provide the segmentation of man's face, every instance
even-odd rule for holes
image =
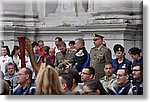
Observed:
[[[15,72],[15,70],[14,65],[8,65],[7,68],[7,72],[9,75],[13,75]]]
[[[59,39],[55,39],[55,45],[58,46],[59,44]]]
[[[17,76],[18,80],[18,84],[21,84],[22,85],[26,83],[29,78],[27,74],[25,73],[26,69],[25,68],[21,68],[23,69],[20,69]]]
[[[76,50],[80,49],[82,47],[80,42],[77,40],[76,39],[75,44],[74,46]]]
[[[44,43],[42,42],[37,43],[39,44],[39,48],[42,49],[44,47]]]
[[[66,51],[66,47],[62,46],[59,46],[59,49],[61,53],[65,53]]]
[[[81,73],[81,81],[85,82],[86,81],[90,79],[90,76],[89,69],[84,68]]]
[[[103,45],[103,40],[102,39],[98,37],[94,37],[93,40],[93,44],[94,42],[95,47],[99,47],[99,46]]]
[[[142,78],[142,75],[140,70],[140,66],[135,66],[132,68],[132,72],[133,78],[138,80],[138,79]]]
[[[74,49],[76,47],[72,44],[69,45],[70,49]]]
[[[129,76],[125,74],[125,70],[121,69],[120,68],[117,72],[117,78],[116,76],[118,85],[122,85],[126,83],[128,80],[128,78]]]
[[[106,64],[104,68],[105,75],[109,77],[110,76],[113,74],[113,68],[111,64]]]

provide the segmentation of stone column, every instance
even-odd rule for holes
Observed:
[[[58,0],[58,5],[55,13],[61,14],[61,16],[75,16],[75,9],[74,0]]]
[[[77,4],[77,16],[85,16],[86,14],[86,10],[85,9],[87,8],[84,9],[83,5],[86,6],[87,1],[83,0],[76,0]]]
[[[92,12],[94,9],[94,0],[88,0],[88,13]]]
[[[43,20],[45,17],[45,0],[38,0],[37,3],[37,11],[39,20]]]

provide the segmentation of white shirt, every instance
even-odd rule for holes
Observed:
[[[55,55],[56,57],[56,53],[60,52],[60,50],[56,47],[54,47],[55,51]]]
[[[13,56],[13,60],[14,62],[17,66],[18,68],[19,64],[20,59],[18,55],[17,58]]]
[[[0,59],[0,69],[5,75],[5,67],[8,62],[13,62],[12,58],[7,55],[5,56],[1,56]]]
[[[29,55],[28,57],[26,56],[25,55],[25,60],[26,68],[28,68],[32,69],[32,66]],[[19,62],[19,66],[21,69],[21,59]]]

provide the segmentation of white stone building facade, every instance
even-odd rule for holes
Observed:
[[[69,42],[70,40],[74,40],[80,37],[84,38],[86,43],[86,47],[89,51],[93,47],[92,34],[97,33],[103,35],[105,39],[107,46],[113,51],[113,46],[117,43],[122,44],[125,48],[126,54],[130,47],[136,46],[143,49],[143,4],[142,0],[14,0],[1,0],[0,3],[1,7],[0,14],[1,15],[0,20],[0,40],[4,41],[5,45],[9,45],[10,49],[12,49],[14,45],[18,45],[17,37],[22,36],[26,36],[32,41],[44,40],[45,44],[51,47],[55,46],[54,45],[54,37],[58,36],[62,37],[65,42]],[[127,53],[127,58],[131,59],[130,58]]]

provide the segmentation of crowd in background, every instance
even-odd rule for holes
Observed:
[[[65,43],[61,37],[55,37],[54,43],[56,44],[54,48],[45,45],[43,40],[39,40],[38,42],[32,42],[32,47],[35,60],[38,64],[42,56],[43,60],[42,62],[39,70],[35,70],[35,69],[31,60],[31,56],[27,49],[25,49],[25,68],[22,68],[21,63],[20,50],[20,46],[15,45],[11,53],[9,47],[5,45],[3,41],[1,41],[0,58],[0,79],[1,85],[0,90],[0,94],[5,95],[143,95],[143,57],[141,56],[142,50],[137,47],[131,47],[128,52],[133,60],[131,61],[125,57],[125,49],[122,45],[118,43],[114,45],[113,50],[116,56],[115,60],[112,57],[112,53],[105,42],[104,37],[98,34],[93,34],[93,40],[94,46],[89,53],[86,49],[85,43],[83,38],[79,38],[69,42],[69,48],[67,48],[66,41]]]

